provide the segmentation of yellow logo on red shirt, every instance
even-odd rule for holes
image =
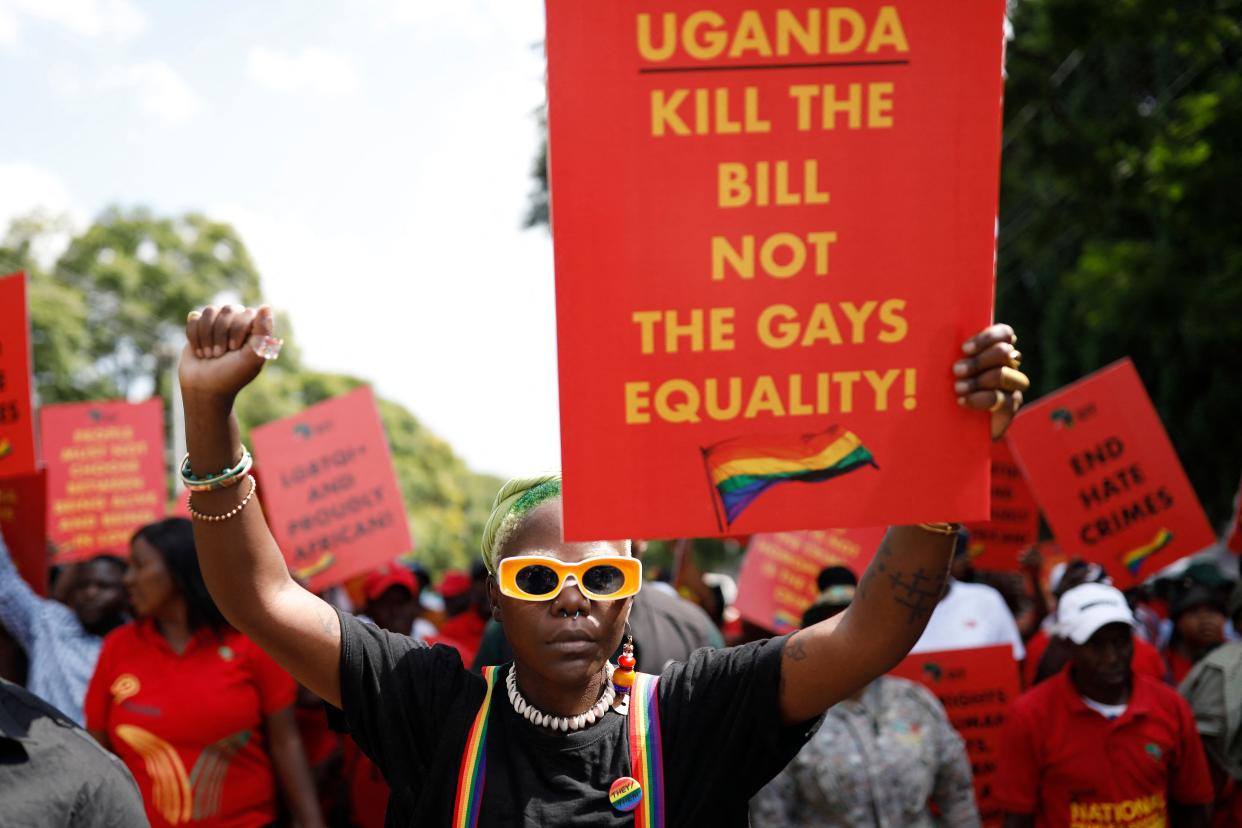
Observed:
[[[1165,798],[1162,793],[1155,793],[1150,796],[1115,802],[1070,803],[1070,828],[1163,828],[1167,823],[1167,810]]]
[[[113,697],[113,705],[119,705],[136,694],[141,690],[141,685],[137,677],[129,673],[124,673],[117,677],[112,684],[110,688],[110,692]]]
[[[164,739],[142,728],[127,724],[119,724],[115,730],[116,737],[139,753],[152,785],[152,804],[164,820],[174,826],[215,817],[220,808],[224,778],[234,755],[249,742],[252,734],[248,730],[235,733],[204,748],[188,774],[179,752]]]

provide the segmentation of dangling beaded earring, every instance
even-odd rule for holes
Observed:
[[[613,686],[618,694],[628,698],[635,680],[634,668],[636,664],[636,660],[633,654],[633,635],[628,635],[623,648],[622,655],[618,657],[618,666],[612,676]]]

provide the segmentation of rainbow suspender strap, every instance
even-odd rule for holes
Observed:
[[[494,690],[498,681],[499,667],[489,666],[482,669],[486,685],[486,693],[468,735],[464,754],[459,770],[452,821],[453,828],[476,828],[479,815],[486,768],[486,740],[488,725],[488,714]]]
[[[638,672],[631,698],[628,720],[631,771],[642,787],[643,797],[635,812],[635,828],[664,828],[663,768],[657,692],[658,677]],[[499,672],[498,667],[483,667],[483,676],[486,682],[486,693],[468,735],[466,747],[458,776],[452,822],[453,828],[477,828],[485,776],[488,715]]]
[[[631,763],[631,772],[642,787],[643,796],[634,812],[636,828],[664,828],[664,793],[662,751],[657,690],[658,676],[637,672],[631,696],[628,722]]]

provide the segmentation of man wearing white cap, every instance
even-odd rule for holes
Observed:
[[[1020,697],[1009,709],[993,792],[999,807],[1006,812],[1005,828],[1027,826],[1081,828],[1088,826],[1207,826],[1213,791],[1204,753],[1189,706],[1171,687],[1133,671],[1133,615],[1122,593],[1109,585],[1088,582],[1065,592],[1058,606],[1058,634],[1069,642],[1070,660],[1065,670]]]

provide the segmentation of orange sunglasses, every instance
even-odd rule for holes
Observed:
[[[502,595],[528,601],[544,601],[553,599],[560,593],[571,576],[584,596],[592,600],[617,600],[635,595],[642,587],[642,565],[639,559],[627,556],[609,555],[589,558],[578,563],[569,563],[547,556],[532,555],[503,558],[499,563],[497,574],[498,585]]]

